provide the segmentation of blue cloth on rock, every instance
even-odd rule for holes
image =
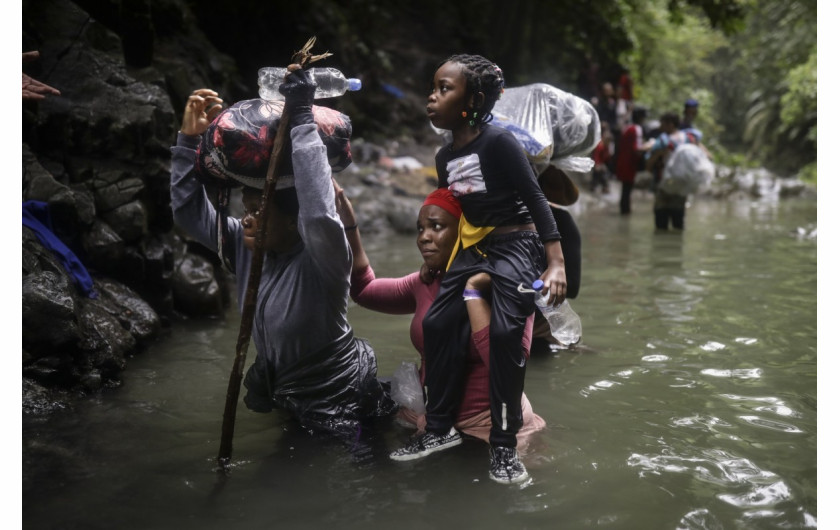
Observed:
[[[53,252],[72,279],[82,294],[90,298],[96,298],[97,294],[93,285],[93,281],[86,268],[74,253],[53,233],[49,205],[44,202],[31,200],[23,202],[23,225],[31,228],[43,246]]]

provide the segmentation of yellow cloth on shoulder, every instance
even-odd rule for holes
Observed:
[[[469,223],[464,215],[462,215],[459,222],[458,232],[458,236],[447,264],[446,269],[448,271],[458,252],[462,247],[465,249],[478,243],[489,233],[493,231],[496,227],[477,227]]]

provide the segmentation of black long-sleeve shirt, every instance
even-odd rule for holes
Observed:
[[[465,146],[455,151],[451,150],[451,144],[441,149],[436,156],[436,166],[438,174],[438,188],[448,187],[460,201],[465,219],[474,226],[487,226],[498,227],[534,223],[543,242],[560,239],[560,235],[546,199],[522,148],[513,135],[505,129],[492,125],[487,125],[479,136]]]

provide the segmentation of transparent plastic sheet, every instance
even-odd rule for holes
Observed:
[[[660,185],[661,189],[667,193],[686,196],[693,193],[702,186],[707,185],[714,176],[715,170],[714,165],[700,147],[694,144],[688,143],[679,145],[669,157],[664,169],[662,181]]]
[[[503,95],[494,108],[494,123],[511,130],[523,145],[530,160],[540,173],[551,163],[560,169],[587,173],[595,164],[589,156],[600,140],[600,122],[593,106],[579,97],[544,83],[539,83],[519,87],[506,88]]]
[[[391,398],[398,404],[419,414],[425,414],[425,405],[422,387],[419,378],[419,373],[417,367],[412,363],[404,361],[398,366],[393,375],[391,382]]]
[[[548,164],[552,156],[554,148],[554,135],[552,129],[552,111],[544,92],[535,85],[520,87],[506,88],[504,93],[493,109],[493,118],[492,123],[506,129],[512,133],[523,147],[530,161],[536,165],[539,170],[544,169]]]
[[[594,165],[590,155],[600,140],[600,120],[594,107],[583,99],[545,83],[538,83],[519,87],[506,88],[502,96],[493,109],[493,123],[510,131],[522,145],[528,158],[541,174],[551,164],[560,169],[584,173],[590,171]],[[445,142],[451,141],[451,131],[431,127],[443,137]]]

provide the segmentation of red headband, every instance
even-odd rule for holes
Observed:
[[[460,218],[462,214],[462,209],[460,203],[457,198],[453,195],[449,189],[445,188],[439,188],[429,194],[424,201],[423,206],[428,205],[435,205],[442,208],[451,214],[456,218]]]

